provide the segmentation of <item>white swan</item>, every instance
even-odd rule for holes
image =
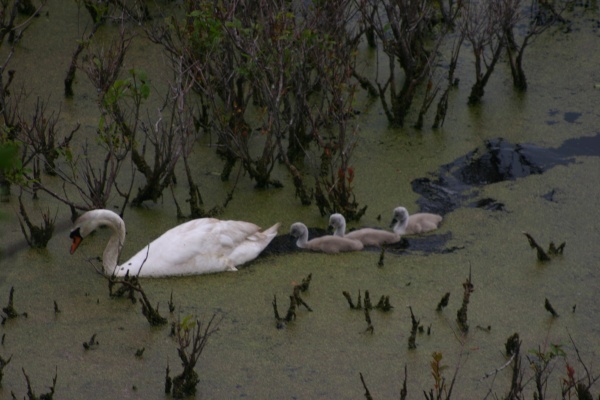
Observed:
[[[442,216],[430,213],[419,213],[410,215],[405,207],[398,207],[394,209],[392,221],[390,227],[392,227],[393,231],[401,235],[410,235],[423,233],[437,229],[441,223],[442,219]]]
[[[308,228],[302,223],[298,222],[291,225],[290,234],[297,239],[296,245],[300,248],[328,253],[334,253],[350,251],[358,251],[363,249],[363,244],[359,241],[346,238],[328,235],[308,240]]]
[[[100,209],[87,212],[78,218],[70,234],[72,239],[71,254],[73,254],[83,239],[98,227],[104,225],[110,227],[113,232],[103,253],[103,266],[105,274],[123,276],[129,271],[129,275],[151,277],[201,274],[225,271],[237,271],[236,267],[257,257],[276,235],[279,223],[262,232],[258,226],[252,223],[241,221],[224,221],[212,218],[205,218],[192,220],[170,229],[141,250],[129,260],[119,266],[118,259],[125,240],[125,224],[118,214],[110,210]]]
[[[387,244],[391,244],[400,241],[401,235],[395,232],[390,232],[382,229],[364,228],[345,233],[346,227],[346,222],[344,216],[338,213],[330,215],[329,225],[334,228],[334,236],[348,238],[359,241],[366,246],[381,246]]]

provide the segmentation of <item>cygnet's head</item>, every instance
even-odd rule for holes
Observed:
[[[296,238],[300,237],[307,231],[307,227],[303,224],[299,222],[292,224],[290,228],[290,234],[291,236]]]
[[[345,227],[345,219],[342,215],[338,213],[335,213],[330,216],[329,222],[329,226],[333,228],[335,230],[343,226]]]
[[[409,216],[407,209],[404,207],[398,207],[394,209],[393,218],[390,226],[392,227],[397,226],[395,225],[401,226],[408,220]]]

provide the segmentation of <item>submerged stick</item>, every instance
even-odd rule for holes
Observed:
[[[305,278],[303,278],[302,283],[299,285],[298,285],[301,291],[304,292],[308,290],[312,277],[312,273],[308,273],[310,274]]]
[[[302,299],[300,293],[308,290],[311,280],[313,274],[309,274],[306,278],[303,279],[301,284],[294,284],[293,288],[293,292],[290,296],[290,305],[287,312],[286,316],[284,318],[280,317],[277,306],[276,296],[274,294],[272,304],[277,328],[280,329],[284,328],[286,324],[296,319],[296,309],[300,304],[307,308],[308,311],[313,311],[311,307]]]
[[[297,305],[302,305],[307,308],[307,310],[312,312],[313,311],[309,305],[302,299],[300,295],[301,287],[300,285],[296,285],[295,287],[294,285],[293,296]]]
[[[409,349],[416,349],[416,336],[419,326],[419,320],[417,320],[414,314],[411,306],[409,306],[409,308],[411,316],[411,332],[408,341],[408,345]]]
[[[362,309],[362,302],[361,293],[359,289],[358,295],[357,306],[356,308],[358,309]]]
[[[359,373],[362,384],[365,391],[365,398],[368,400],[373,400],[373,399],[370,393],[369,389],[368,389],[363,376],[362,373]]]
[[[358,295],[358,300],[356,306],[354,303],[350,295],[347,291],[343,291],[343,294],[347,301],[351,309],[362,309],[362,302],[360,289]]]
[[[364,309],[365,317],[365,321],[367,322],[368,326],[365,331],[365,332],[369,332],[372,334],[374,333],[374,329],[370,316],[369,309],[367,308]]]
[[[506,356],[510,356],[518,352],[519,349],[521,344],[521,341],[519,337],[518,333],[514,333],[514,334],[510,336],[505,344]]]
[[[198,319],[194,322],[188,317],[177,323],[176,335],[177,351],[183,368],[182,372],[172,379],[172,389],[171,393],[174,398],[183,398],[189,396],[193,396],[196,392],[196,387],[199,381],[198,373],[195,371],[195,367],[210,337],[218,331],[219,320],[213,325],[216,315],[214,313],[206,325]]]
[[[383,267],[384,265],[385,250],[385,246],[382,246],[381,248],[379,260],[377,265],[380,267]]]
[[[168,308],[170,313],[173,313],[175,310],[175,306],[173,300],[173,292],[171,289],[170,298],[168,304]]]
[[[522,233],[527,237],[529,244],[531,248],[536,249],[537,253],[537,257],[539,261],[548,261],[551,259],[550,258],[543,249],[535,240],[531,235],[525,232]]]
[[[276,328],[278,329],[284,329],[287,321],[283,318],[280,317],[278,310],[276,297],[274,294],[272,303],[276,324]]]
[[[559,315],[552,306],[547,298],[545,300],[545,309],[549,312],[550,312],[553,317],[558,317]]]
[[[166,394],[170,394],[171,393],[172,385],[172,379],[170,376],[170,369],[168,363],[166,368],[165,385],[165,389],[164,393]]]
[[[297,305],[295,296],[291,295],[290,298],[290,305],[287,312],[285,319],[286,323],[296,319],[296,315],[295,311],[296,309],[296,305]]]
[[[436,308],[436,311],[440,311],[447,306],[449,302],[450,292],[447,292],[442,298],[438,304]]]
[[[291,321],[296,319],[296,311],[295,313],[297,303],[295,298],[292,294],[290,297],[290,305],[287,312],[285,317],[280,317],[278,310],[276,296],[274,295],[272,303],[275,318],[276,322],[276,327],[279,329],[283,329],[287,323],[291,322]]]
[[[56,370],[55,375],[53,378],[53,385],[49,388],[50,392],[42,394],[38,397],[33,390],[31,384],[30,379],[26,372],[24,368],[21,369],[23,373],[27,384],[27,397],[30,399],[43,399],[52,400],[54,395],[57,381],[57,372]]]
[[[150,324],[152,326],[161,326],[167,324],[168,320],[160,315],[159,310],[159,304],[157,303],[156,307],[153,307],[140,282],[137,276],[130,276],[128,272],[123,278],[118,278],[114,275],[109,277],[105,276],[108,280],[109,290],[109,295],[112,297],[122,297],[126,295],[134,305],[136,302],[135,292],[140,295],[139,301],[142,303],[142,313]],[[113,287],[116,285],[121,285],[114,293],[113,291]]]
[[[156,308],[153,308],[147,297],[145,293],[140,287],[140,293],[142,297],[140,299],[142,303],[142,313],[150,324],[152,326],[161,326],[167,324],[168,320],[160,315],[159,310],[159,303],[157,303]]]
[[[277,304],[276,295],[274,295],[273,298],[272,304],[274,312],[275,319],[278,321],[281,321],[282,319],[279,314],[278,311]]]
[[[3,317],[3,319],[2,323],[4,323],[6,319],[10,319],[15,318],[19,316],[22,316],[27,317],[27,313],[25,313],[19,314],[14,307],[14,286],[10,289],[9,298],[7,306],[2,308],[2,311],[6,314],[6,318]]]
[[[537,257],[539,261],[548,261],[551,259],[549,255],[553,256],[562,255],[565,247],[566,246],[566,242],[561,243],[559,246],[556,246],[554,242],[550,242],[547,253],[543,249],[535,240],[529,233],[523,232],[525,236],[526,236],[531,247],[532,248],[536,249],[537,253]]]
[[[2,385],[2,381],[4,374],[4,369],[10,362],[12,358],[12,354],[6,361],[1,355],[0,358],[0,388]]]
[[[550,242],[549,246],[548,253],[552,255],[562,255],[563,253],[564,248],[566,244],[566,242],[561,243],[558,247],[553,243],[555,242]]]
[[[393,307],[390,303],[389,296],[386,296],[382,295],[379,301],[375,307],[375,308],[385,312],[390,311]]]
[[[357,307],[354,304],[350,295],[347,291],[343,291],[343,294],[347,301],[351,309],[355,309]]]
[[[94,348],[98,346],[99,344],[99,343],[96,339],[96,333],[94,333],[90,339],[89,341],[83,343],[83,346],[85,350],[89,350]]]
[[[367,309],[371,310],[373,308],[371,302],[370,298],[370,294],[368,290],[366,290],[365,293],[364,304],[364,308]]]
[[[6,307],[2,308],[2,310],[6,315],[8,319],[15,318],[19,315],[18,314],[14,308],[13,303],[14,290],[14,286],[10,289],[9,295],[9,299],[8,303]]]
[[[469,276],[463,284],[464,293],[463,294],[463,299],[461,308],[457,312],[457,322],[460,328],[463,333],[467,333],[469,329],[469,326],[467,322],[467,314],[468,304],[470,300],[470,295],[474,290],[474,286],[471,279],[471,270]]]
[[[404,374],[403,385],[400,394],[400,400],[406,400],[407,396],[407,365],[405,364],[404,370]]]

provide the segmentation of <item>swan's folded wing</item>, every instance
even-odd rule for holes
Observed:
[[[141,275],[149,276],[182,275],[236,270],[235,266],[242,264],[255,258],[261,252],[277,233],[278,223],[263,233],[258,226],[252,223],[241,221],[222,221],[217,219],[205,218],[191,221],[173,228],[151,243],[149,250],[145,248],[130,260],[131,274],[136,274],[141,264],[146,260]]]
[[[260,231],[260,227],[252,223],[243,221],[220,221],[220,223],[215,225],[212,231],[212,235],[214,235],[215,243],[227,249],[233,249]]]

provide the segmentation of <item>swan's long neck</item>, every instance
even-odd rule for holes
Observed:
[[[125,232],[124,225],[122,222],[119,226],[109,225],[113,229],[113,233],[111,236],[103,253],[103,267],[106,274],[111,275],[117,270],[119,257],[124,243],[125,237]]]
[[[105,225],[109,227],[113,232],[107,244],[103,253],[103,267],[106,274],[111,275],[116,269],[118,265],[118,260],[125,241],[126,231],[124,222],[119,215],[109,210],[96,210],[92,215],[89,221],[90,224],[89,233],[100,226]]]

